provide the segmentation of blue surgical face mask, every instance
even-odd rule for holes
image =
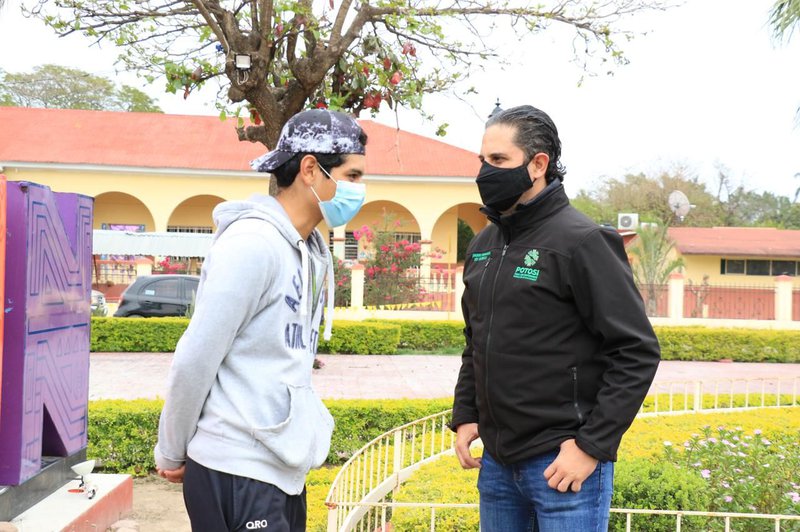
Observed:
[[[335,180],[320,164],[320,169],[331,179],[336,183],[336,191],[334,197],[328,201],[322,201],[312,186],[312,191],[317,198],[324,220],[329,227],[333,228],[344,225],[354,218],[359,211],[365,200],[366,189],[364,183],[355,183],[344,180]]]

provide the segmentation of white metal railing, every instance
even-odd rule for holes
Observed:
[[[329,509],[328,518],[328,530],[364,530],[373,530],[368,526],[374,521],[368,505],[362,504],[380,502],[391,492],[399,487],[418,468],[452,449],[456,435],[448,428],[447,423],[451,411],[447,410],[398,427],[373,439],[353,455],[344,465],[335,478],[325,502]]]
[[[688,380],[653,383],[647,397],[652,398],[652,402],[646,399],[638,415],[645,417],[670,414],[680,414],[694,412],[708,412],[716,410],[732,410],[744,408],[766,408],[800,404],[800,377],[779,377],[735,378],[708,380]]]
[[[674,517],[675,523],[675,531],[680,532],[684,530],[697,530],[696,525],[685,522],[685,518],[701,518],[714,521],[705,523],[706,526],[716,523],[721,524],[726,532],[730,532],[732,524],[747,520],[764,521],[763,526],[755,529],[765,531],[770,530],[766,527],[771,523],[775,532],[781,532],[783,524],[794,522],[800,524],[800,515],[791,515],[721,512],[684,511],[680,510],[619,509],[612,508],[610,513],[625,515],[625,528],[626,532],[646,530],[650,528],[645,519],[660,516]],[[435,532],[438,514],[436,510],[455,510],[459,509],[474,512],[479,511],[479,505],[475,503],[424,503],[390,502],[362,502],[358,505],[366,507],[373,511],[368,512],[372,517],[371,522],[362,529],[371,531],[388,531],[389,519],[392,511],[400,508],[430,510],[430,531]],[[644,516],[634,524],[635,515]]]
[[[387,500],[416,469],[446,454],[452,454],[455,435],[446,425],[452,411],[447,410],[404,425],[379,436],[365,445],[346,462],[335,478],[325,502],[328,509],[328,532],[369,531],[386,530],[388,513],[395,508],[426,508],[430,510],[430,531],[436,528],[437,509],[478,509],[478,504],[435,503],[431,502],[401,503]],[[800,405],[800,377],[762,377],[750,379],[722,379],[707,381],[690,380],[654,383],[637,417],[740,410]],[[727,532],[730,528],[730,521],[736,519],[774,520],[776,532],[784,521],[800,521],[800,516],[782,515],[631,509],[612,509],[611,513],[626,514],[626,530],[631,530],[632,517],[637,514],[676,516],[676,531],[681,531],[683,517],[721,518]]]

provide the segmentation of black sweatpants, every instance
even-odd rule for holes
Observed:
[[[210,469],[187,458],[183,484],[183,495],[193,532],[217,532],[262,530],[266,532],[301,532],[306,530],[306,494],[305,487],[301,494],[292,496],[288,495],[276,486],[252,479],[229,474]]]

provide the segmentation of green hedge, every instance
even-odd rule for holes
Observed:
[[[92,318],[92,324],[90,350],[94,352],[173,352],[189,321],[185,318]],[[320,339],[318,349],[320,353],[385,354],[395,354],[400,340],[401,326],[394,324],[337,321],[334,336],[327,342]]]
[[[452,321],[423,321],[401,320],[383,320],[371,319],[366,321],[370,323],[387,323],[400,326],[400,336],[398,348],[425,351],[430,351],[445,348],[460,348],[464,346],[464,322]]]
[[[400,340],[401,329],[398,325],[378,323],[354,322],[337,321],[335,325],[335,331],[329,341],[319,340],[318,353],[383,354],[389,355],[395,354]]]
[[[711,361],[729,359],[739,362],[800,362],[800,331],[693,327],[655,327],[661,346],[663,360],[688,360]],[[362,322],[336,321],[332,339],[327,342],[320,340],[319,353],[387,354],[395,354],[398,349],[428,351],[460,349],[464,344],[462,321],[366,320]],[[92,318],[91,350],[110,352],[171,352],[188,324],[185,318],[132,319],[114,318]]]
[[[105,471],[142,475],[154,470],[153,448],[157,440],[158,422],[163,400],[137,400],[133,401],[103,400],[90,402],[88,426],[88,456],[99,461],[98,467]],[[330,400],[325,402],[336,422],[327,463],[332,465],[341,464],[368,441],[393,428],[452,407],[451,399],[431,400]]]
[[[795,363],[800,362],[800,330],[741,329],[693,327],[657,327],[656,331],[662,350],[662,360],[681,360],[714,361],[722,359],[729,359],[739,362],[778,362]]]
[[[91,333],[90,350],[96,352],[172,352],[187,326],[189,321],[185,318],[154,318],[150,319],[134,318],[108,318],[92,317],[91,322]]]

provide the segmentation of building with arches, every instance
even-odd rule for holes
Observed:
[[[143,232],[213,232],[212,209],[221,202],[268,191],[268,175],[249,170],[249,161],[265,152],[264,146],[239,141],[235,131],[236,119],[221,120],[216,117],[94,111],[0,107],[0,171],[13,181],[30,181],[46,185],[55,191],[70,191],[95,197],[94,228]],[[366,154],[367,199],[361,213],[346,226],[330,232],[323,222],[320,227],[337,257],[356,260],[360,253],[352,233],[364,225],[378,227],[391,218],[394,230],[409,240],[420,243],[424,256],[437,249],[437,261],[450,268],[457,263],[457,221],[461,220],[477,233],[487,222],[479,211],[480,199],[474,180],[480,166],[476,154],[440,141],[395,129],[367,119],[360,122],[369,137]],[[430,268],[430,259],[423,259],[422,269]]]

